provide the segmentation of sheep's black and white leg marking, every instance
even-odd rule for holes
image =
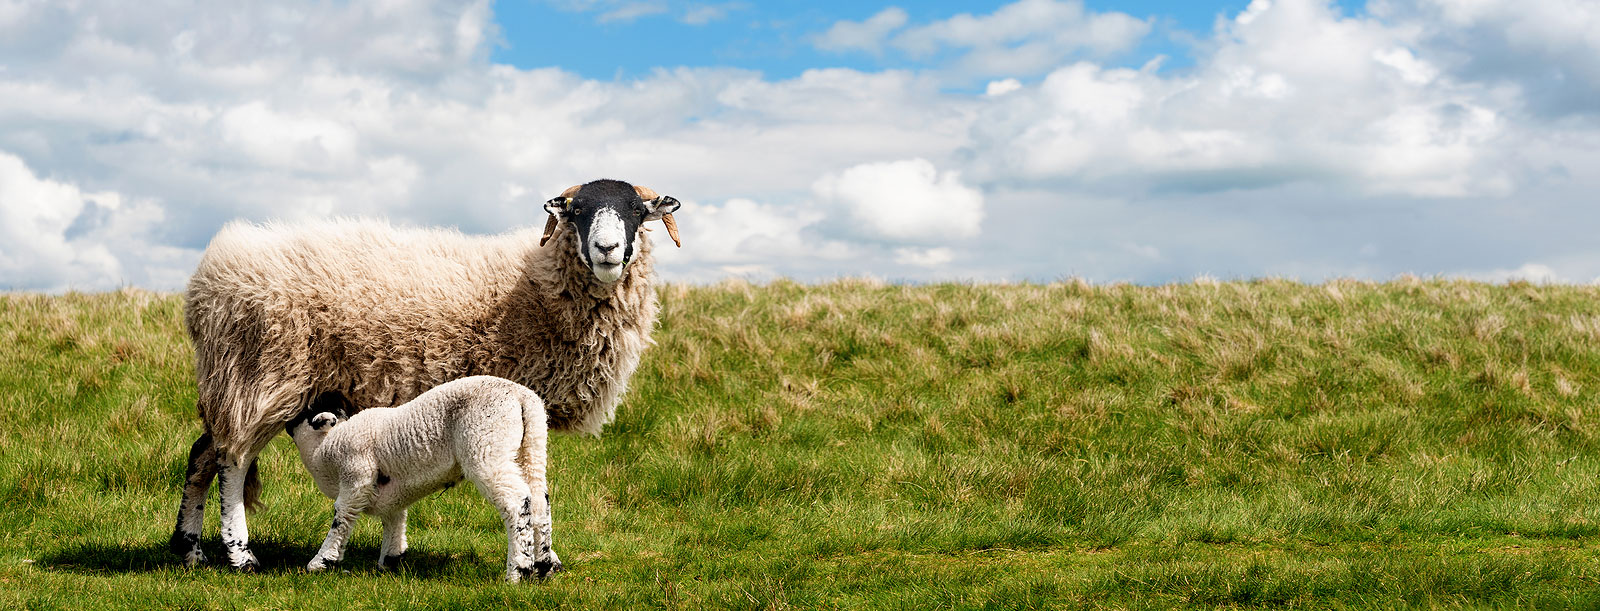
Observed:
[[[218,461],[219,471],[217,475],[219,487],[222,541],[228,557],[229,565],[236,570],[251,571],[259,569],[259,562],[248,546],[248,528],[245,515],[244,488],[249,465],[254,461],[254,456],[247,456],[237,463],[225,457]]]
[[[212,437],[208,434],[202,434],[191,447],[176,524],[169,542],[169,548],[173,553],[183,556],[186,565],[195,566],[205,563],[207,559],[199,546],[204,520],[205,500],[212,482],[218,471]]]
[[[343,485],[335,502],[333,517],[328,534],[319,550],[307,566],[308,571],[321,571],[336,563],[342,559],[347,541],[356,521],[362,512],[369,506],[373,496],[374,486],[369,483],[364,483],[357,485]]]
[[[391,569],[396,567],[407,548],[406,535],[406,511],[402,509],[389,514],[382,517],[383,523],[383,534],[378,565],[380,569]]]

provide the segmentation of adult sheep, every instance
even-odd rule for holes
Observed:
[[[544,398],[551,430],[597,434],[610,419],[647,345],[658,314],[650,240],[645,237],[645,221],[662,219],[675,243],[680,243],[672,216],[679,201],[621,181],[601,180],[573,187],[545,204],[549,216],[542,235],[526,229],[487,238],[434,229],[400,229],[368,220],[296,225],[228,224],[213,238],[185,292],[185,323],[196,349],[197,407],[205,432],[193,443],[171,548],[191,566],[206,561],[199,544],[205,497],[214,476],[218,480],[222,540],[232,568],[250,571],[260,566],[249,548],[245,506],[258,504],[260,485],[254,462],[259,453],[298,414],[315,403],[361,407],[398,405],[447,380],[474,375],[494,375],[522,383]]]

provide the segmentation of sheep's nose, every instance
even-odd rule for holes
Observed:
[[[596,243],[595,246],[602,254],[609,255],[620,246],[619,242],[608,245],[604,245]]]

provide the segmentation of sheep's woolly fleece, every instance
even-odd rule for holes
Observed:
[[[647,345],[658,311],[650,240],[644,238],[626,276],[610,286],[599,284],[577,256],[577,234],[563,223],[549,245],[539,247],[540,233],[529,229],[488,237],[467,236],[452,230],[398,228],[376,221],[344,220],[300,225],[230,223],[213,240],[188,285],[185,310],[187,330],[195,342],[199,413],[221,454],[241,458],[264,445],[313,398],[325,391],[342,392],[358,407],[397,405],[447,380],[474,375],[495,375],[527,385],[545,400],[551,429],[597,434],[610,419]]]

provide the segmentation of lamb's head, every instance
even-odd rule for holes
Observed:
[[[560,225],[576,233],[577,254],[600,282],[609,284],[618,281],[641,248],[637,244],[643,239],[643,226],[646,221],[662,220],[674,242],[681,245],[672,213],[679,208],[679,201],[669,196],[660,196],[650,189],[614,180],[599,180],[568,189],[558,197],[549,200],[545,207],[550,215],[545,228],[542,247]]]
[[[299,415],[286,426],[287,433],[291,436],[303,457],[308,459],[322,443],[328,432],[344,419],[341,415],[334,412],[323,411],[313,413],[313,410],[307,410]]]

